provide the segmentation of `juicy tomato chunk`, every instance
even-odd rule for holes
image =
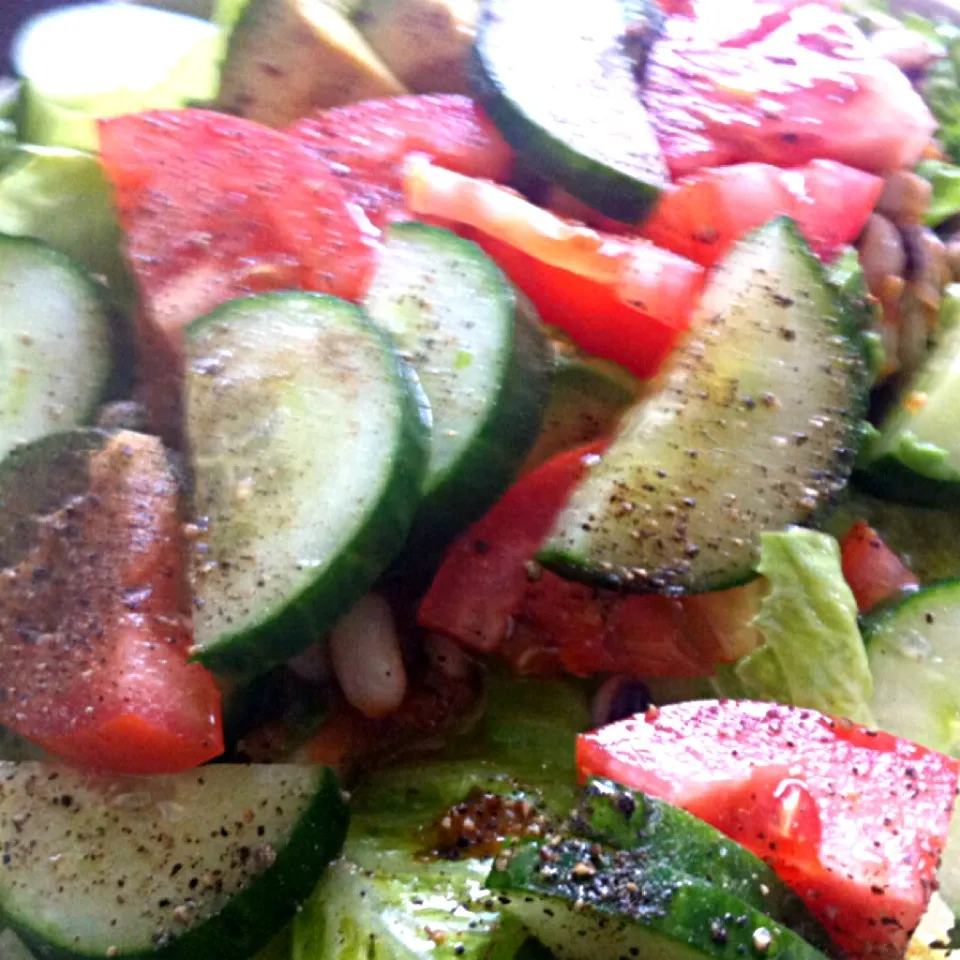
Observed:
[[[882,539],[865,521],[859,521],[850,529],[841,542],[841,557],[843,574],[854,595],[860,613],[865,613],[878,604],[904,591],[919,588],[919,580]]]
[[[529,581],[528,565],[564,504],[585,470],[584,458],[596,454],[601,447],[597,445],[560,454],[516,482],[494,507],[449,548],[443,563],[419,609],[419,622],[424,627],[447,635],[468,647],[484,652],[496,650],[507,634],[510,619],[522,605]]]
[[[641,234],[660,246],[705,266],[712,266],[722,258],[739,239],[780,214],[792,217],[815,252],[823,259],[830,260],[840,247],[853,241],[862,230],[884,187],[881,178],[832,161],[816,160],[802,167],[784,171],[768,164],[746,163],[704,170],[678,181],[663,197],[641,229]]]
[[[276,289],[291,288],[315,290],[353,299],[360,293],[375,253],[335,176],[291,137],[249,121],[199,109],[131,115],[100,122],[101,160],[114,188],[117,207],[126,236],[127,256],[142,296],[138,327],[147,402],[155,428],[173,439],[179,430],[183,326],[229,299]]]
[[[605,727],[577,739],[577,763],[582,777],[603,776],[675,803],[717,827],[770,863],[805,901],[834,939],[851,956],[901,958],[936,886],[936,874],[956,798],[959,761],[909,742],[805,709],[752,702],[704,701],[669,705]]]
[[[901,70],[878,57],[851,17],[820,4],[795,5],[787,14],[758,19],[747,31],[734,32],[734,45],[719,46],[710,26],[695,19],[681,21],[685,29],[668,35],[652,49],[645,76],[644,101],[673,177],[680,178],[701,168],[756,161],[784,167],[800,165],[816,158],[830,159],[872,172],[886,172],[910,167],[919,159],[936,126],[931,113]]]
[[[195,767],[223,751],[219,690],[207,669],[187,661],[191,635],[183,608],[178,489],[159,439],[122,432],[91,458],[89,494],[44,524],[32,552],[0,584],[0,722],[66,760],[84,767],[139,774],[168,773]]]
[[[407,205],[415,215],[439,219],[482,246],[534,304],[543,320],[566,331],[584,350],[617,362],[640,377],[651,377],[687,326],[704,281],[704,269],[641,238],[604,233],[540,208],[506,188],[437,167],[419,157],[407,165],[404,180]]]
[[[403,170],[406,159],[413,154],[424,156],[439,166],[471,176],[504,182],[510,176],[514,153],[477,104],[469,97],[447,94],[400,97],[366,101],[328,110],[298,121],[287,132],[327,162],[352,200],[376,229],[407,216],[403,195]]]
[[[516,482],[498,504],[451,547],[419,610],[420,625],[444,634],[475,650],[501,653],[520,674],[548,674],[565,672],[584,677],[603,672],[627,673],[639,676],[704,676],[712,674],[712,666],[686,632],[683,607],[677,602],[654,596],[622,596],[594,590],[541,569],[531,561],[553,521],[585,469],[585,458],[600,452],[602,444],[561,453]]]

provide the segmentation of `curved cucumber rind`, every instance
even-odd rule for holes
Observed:
[[[956,643],[960,628],[960,580],[950,580],[912,593],[864,618],[861,625],[873,680],[872,710],[879,726],[899,736],[954,756],[960,756],[960,692],[956,680],[960,665],[960,646]]]
[[[518,310],[516,294],[500,270],[476,245],[447,231],[415,222],[392,226],[364,304],[374,322],[391,335],[401,354],[414,366],[432,408],[433,440],[423,499],[410,539],[416,548],[441,546],[487,510],[506,490],[537,437],[549,388],[549,363],[546,342],[539,329]]]
[[[428,449],[427,410],[411,370],[398,360],[389,342],[355,306],[328,296],[299,293],[275,293],[231,302],[189,326],[185,337],[187,434],[194,481],[194,508],[200,535],[190,558],[195,602],[196,658],[218,673],[258,674],[290,658],[320,637],[367,592],[404,543],[419,502]]]
[[[499,858],[487,885],[499,893],[504,912],[515,917],[562,960],[593,960],[597,957],[657,956],[687,960],[765,954],[791,960],[824,960],[824,955],[798,935],[720,886],[679,872],[660,861],[650,861],[626,851],[599,850],[590,840],[569,840],[554,844],[529,844],[515,849],[502,870]],[[761,937],[767,950],[755,946]]]
[[[0,874],[0,905],[9,924],[37,956],[62,960],[115,957],[125,960],[194,960],[200,958],[253,956],[290,919],[342,847],[349,814],[335,775],[326,767],[218,765],[171,777],[103,778],[56,765],[4,763],[0,765],[0,826],[7,866]]]
[[[785,884],[771,867],[748,850],[686,810],[640,792],[630,790],[609,781],[593,779],[587,785],[574,815],[573,826],[578,834],[615,848],[633,851],[652,861],[658,860],[691,876],[709,878],[710,883],[738,896],[743,902],[789,927],[823,949],[829,942],[828,935],[797,894]]]
[[[106,391],[111,369],[112,339],[110,315],[98,287],[84,271],[63,254],[37,240],[0,234],[0,458],[16,446],[53,432],[88,422]]]
[[[886,417],[877,436],[872,438],[858,464],[857,483],[879,496],[911,504],[931,506],[956,505],[960,502],[960,423],[957,412],[960,402],[960,325],[946,331],[910,384],[903,391],[896,405]]]
[[[477,96],[504,137],[536,171],[602,213],[625,222],[638,223],[650,209],[669,179],[661,152],[641,99],[632,59],[623,45],[629,14],[620,0],[556,4],[550,0],[490,0],[483,11],[472,61],[472,73]]]
[[[852,468],[867,397],[867,369],[846,309],[825,279],[823,269],[789,220],[778,218],[737,245],[708,285],[690,332],[649,396],[625,415],[611,447],[592,466],[557,519],[537,559],[569,578],[634,592],[693,593],[732,587],[753,578],[762,531],[814,523],[844,487]]]

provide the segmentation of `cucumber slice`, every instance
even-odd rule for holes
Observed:
[[[522,472],[528,472],[560,452],[578,447],[612,434],[623,412],[637,401],[641,393],[641,383],[618,364],[602,359],[583,355],[575,350],[569,351],[562,349],[555,361],[548,403],[544,413],[540,436],[524,464]]]
[[[89,153],[63,148],[19,145],[0,174],[0,231],[11,235],[35,237],[66,254],[96,277],[102,277],[109,291],[111,304],[128,313],[134,305],[136,294],[122,255],[122,232],[116,215],[112,189],[97,158]]]
[[[720,589],[750,580],[759,554],[759,534],[794,524],[810,523],[844,486],[851,470],[867,393],[866,368],[841,300],[825,279],[823,270],[789,220],[777,219],[738,244],[708,285],[690,333],[660,378],[659,389],[625,415],[612,446],[589,471],[558,518],[538,559],[567,577],[634,591],[676,594]]]
[[[5,960],[33,960],[33,955],[16,935],[12,930],[7,929],[0,933],[0,956]]]
[[[653,957],[680,960],[766,955],[793,960],[824,960],[824,955],[793,932],[746,903],[719,884],[692,877],[628,851],[610,851],[584,840],[565,840],[552,844],[531,843],[513,850],[511,857],[499,858],[487,882],[499,894],[504,911],[518,919],[561,960],[595,960],[599,957]]]
[[[0,444],[0,458],[17,445],[90,420],[105,392],[111,369],[111,332],[109,315],[100,292],[90,278],[68,258],[37,240],[0,235]]]
[[[604,780],[593,780],[588,783],[574,816],[573,825],[576,833],[612,847],[632,851],[649,861],[658,860],[691,876],[703,878],[737,896],[745,903],[823,946],[828,942],[827,934],[797,894],[784,883],[772,868],[745,848],[682,808]]]
[[[956,643],[960,624],[960,580],[951,580],[910,594],[894,605],[867,616],[861,624],[873,680],[872,710],[879,726],[899,736],[953,756],[960,756],[960,692],[956,680],[960,670],[960,646]]]
[[[217,105],[218,109],[282,129],[316,109],[326,109],[360,100],[399,95],[408,92],[369,46],[357,28],[340,12],[324,0],[251,0],[231,35],[221,73]]]
[[[443,544],[486,511],[506,490],[536,439],[549,386],[549,367],[545,340],[539,330],[518,311],[516,296],[500,270],[476,245],[445,230],[413,222],[392,226],[364,304],[375,323],[392,335],[400,351],[414,364],[433,412],[433,443],[423,502],[413,536],[415,546]]]
[[[628,26],[642,7],[652,23],[648,42],[656,38],[658,18],[652,1],[627,5],[621,0],[596,0],[558,4],[550,0],[489,0],[482,14],[474,58],[476,89],[479,98],[507,141],[516,148],[533,169],[605,215],[630,223],[640,222],[669,180],[663,157],[643,105],[631,55],[624,44]]]
[[[62,6],[38,15],[22,26],[12,42],[11,57],[14,69],[25,85],[19,119],[20,137],[27,142],[96,151],[98,142],[96,118],[153,109],[177,108],[191,100],[210,100],[216,89],[216,63],[221,38],[218,28],[207,21],[166,10],[109,0],[101,2]]]
[[[268,942],[294,914],[342,845],[349,817],[336,778],[327,767],[217,765],[177,776],[104,778],[57,765],[1,763],[0,768],[0,828],[7,867],[0,875],[0,907],[11,927],[38,956],[64,958],[122,957],[126,960],[184,960],[188,958],[249,957]]]
[[[194,508],[201,535],[191,558],[195,606],[196,658],[219,673],[261,673],[291,657],[322,636],[366,593],[404,543],[419,500],[427,453],[426,409],[410,372],[397,359],[390,345],[358,308],[330,296],[289,292],[235,300],[188,326],[185,341],[187,371],[185,388],[186,430],[195,485]]]
[[[910,504],[932,506],[955,506],[960,503],[960,345],[960,325],[946,330],[911,383],[904,389],[896,405],[883,421],[879,435],[869,441],[858,464],[857,483],[878,496]]]

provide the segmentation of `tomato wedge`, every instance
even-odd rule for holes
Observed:
[[[166,437],[176,438],[180,425],[181,333],[184,325],[228,299],[274,289],[291,288],[317,290],[353,299],[360,293],[375,254],[336,177],[293,138],[249,121],[198,109],[130,115],[100,122],[101,162],[114,187],[116,203],[125,233],[128,259],[141,294],[138,328],[146,397],[155,427]]]
[[[639,238],[605,233],[539,208],[509,189],[437,167],[418,157],[407,164],[404,181],[408,207],[414,214],[442,220],[480,244],[533,302],[543,320],[564,330],[586,351],[621,364],[639,377],[651,377],[687,326],[705,280],[702,267]]]
[[[829,261],[843,245],[852,242],[862,230],[884,187],[881,178],[832,161],[816,160],[802,167],[784,170],[762,163],[746,163],[704,170],[678,181],[663,197],[639,232],[656,244],[706,266],[712,266],[722,258],[739,239],[780,214],[794,218],[813,250],[822,258]]]
[[[373,226],[380,229],[392,220],[407,218],[402,186],[404,161],[412,154],[422,155],[442,167],[472,176],[504,182],[511,175],[514,153],[479,107],[471,98],[450,94],[400,97],[366,101],[325,111],[299,121],[287,132],[327,162],[354,203],[361,209]]]
[[[769,862],[806,902],[840,947],[853,957],[901,958],[937,884],[936,874],[956,799],[959,761],[909,742],[805,709],[752,702],[703,701],[669,705],[579,737],[576,756],[581,777],[604,776],[678,804],[720,829]]]
[[[882,539],[865,521],[858,521],[841,540],[841,554],[843,574],[856,599],[859,612],[864,614],[878,604],[904,591],[919,588],[919,580]]]
[[[211,674],[202,666],[186,662],[192,635],[183,609],[178,490],[159,439],[122,432],[91,457],[89,494],[41,526],[40,538],[30,554],[0,584],[0,722],[66,760],[83,767],[138,774],[168,773],[195,767],[223,751],[219,692]]]
[[[681,604],[658,596],[624,596],[605,594],[542,570],[531,560],[556,516],[585,469],[585,458],[598,454],[602,444],[561,453],[515,483],[500,502],[451,547],[419,610],[420,625],[444,634],[473,649],[488,653],[500,651],[520,674],[566,672],[585,677],[600,672],[622,672],[642,676],[703,676],[712,674],[712,666],[686,634]]]
[[[697,4],[697,15],[712,6],[720,16],[680,21],[652,50],[647,64],[643,98],[672,175],[677,179],[701,168],[755,161],[789,168],[817,158],[830,159],[879,174],[912,166],[919,160],[936,126],[931,113],[901,70],[878,57],[851,17],[817,3],[795,5],[787,14],[756,18],[746,30],[736,26],[742,18],[734,17],[731,45],[718,45],[715,24],[728,13],[726,6]]]

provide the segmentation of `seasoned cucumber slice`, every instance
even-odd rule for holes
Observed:
[[[186,333],[186,426],[194,483],[194,507],[200,536],[191,555],[197,658],[219,673],[260,673],[296,654],[325,633],[368,590],[405,541],[419,500],[427,453],[426,409],[410,372],[358,308],[329,296],[290,292],[236,300],[191,324]]]
[[[104,394],[111,369],[111,339],[109,314],[98,288],[84,272],[65,256],[38,241],[0,235],[0,458],[15,446],[71,426],[88,422]]]
[[[33,960],[33,956],[20,939],[12,930],[8,929],[0,933],[0,956],[5,960]]]
[[[633,224],[643,218],[668,180],[664,160],[641,99],[633,58],[624,41],[641,5],[649,17],[648,43],[656,37],[659,19],[654,2],[624,4],[623,0],[596,0],[558,4],[550,0],[489,0],[482,14],[474,58],[477,94],[507,141],[519,151],[532,168],[604,214]]]
[[[739,244],[710,282],[685,343],[679,348],[652,395],[625,415],[612,446],[588,472],[557,520],[538,558],[546,565],[572,578],[640,592],[698,592],[736,585],[752,578],[761,532],[811,522],[844,486],[852,467],[867,390],[866,367],[841,302],[790,220],[775,220]]]
[[[821,945],[827,943],[827,934],[797,894],[785,884],[771,867],[748,850],[682,808],[604,780],[592,780],[585,789],[573,821],[576,833],[612,847],[631,851],[651,861],[659,860],[691,876],[703,878],[737,896],[747,904]]]
[[[340,852],[349,815],[335,776],[327,767],[217,765],[177,776],[106,778],[56,765],[0,762],[0,827],[6,867],[0,874],[0,908],[11,927],[38,956],[61,958],[123,958],[127,960],[186,960],[194,958],[250,957],[283,927],[313,888],[329,861]]]
[[[567,840],[549,844],[533,843],[515,849],[512,856],[498,860],[487,884],[498,893],[505,912],[517,918],[561,960],[594,960],[598,957],[670,957],[679,960],[765,955],[794,960],[822,960],[825,956],[795,933],[743,901],[723,886],[673,870],[661,861],[652,861],[627,851],[607,851],[587,840]]]
[[[549,367],[546,343],[538,328],[518,311],[516,296],[500,270],[477,246],[447,231],[415,222],[392,226],[365,304],[373,320],[392,335],[401,353],[413,363],[430,403],[433,416],[432,449],[424,496],[414,535],[417,544],[443,542],[458,533],[466,524],[483,514],[506,490],[537,437],[549,386]]]
[[[956,681],[960,667],[960,580],[951,580],[910,594],[891,607],[882,609],[864,619],[862,628],[873,678],[872,710],[879,726],[897,735],[954,756],[960,756],[960,690]]]
[[[955,506],[960,503],[960,353],[960,325],[947,329],[913,380],[903,391],[898,402],[881,425],[879,437],[871,438],[858,465],[857,483],[879,496],[910,504],[933,506]]]

